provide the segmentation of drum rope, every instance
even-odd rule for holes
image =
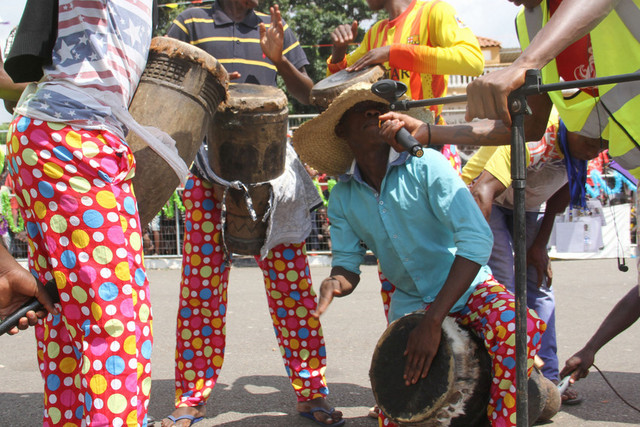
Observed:
[[[224,187],[223,196],[221,202],[221,216],[220,220],[222,237],[222,243],[225,259],[229,259],[230,254],[226,244],[225,232],[226,228],[227,206],[226,200],[230,188],[241,191],[245,200],[248,211],[251,218],[254,223],[257,219],[257,215],[253,206],[253,201],[249,192],[247,185],[238,180],[228,181],[220,177],[213,171],[208,163],[199,165],[206,170],[204,171],[208,178],[212,178],[217,183]],[[273,189],[270,189],[270,196],[268,206],[262,219],[263,223],[267,221],[271,212],[273,197]],[[264,181],[266,182],[252,183],[248,186],[257,186],[269,183],[271,181]]]
[[[619,398],[628,406],[638,412],[640,412],[640,409],[633,405],[623,398],[608,380],[602,371],[594,364],[592,366],[598,371],[604,380],[611,389],[616,395]]]

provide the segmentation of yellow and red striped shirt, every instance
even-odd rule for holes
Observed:
[[[332,74],[353,64],[367,52],[378,47],[390,45],[390,59],[384,65],[389,74],[389,78],[405,83],[408,87],[407,96],[414,100],[441,97],[446,95],[449,74],[477,76],[481,74],[484,68],[484,59],[476,36],[458,18],[453,7],[447,3],[439,0],[413,0],[404,12],[395,19],[378,21],[367,31],[361,44],[340,63],[334,64],[328,59],[328,74]],[[442,106],[432,107],[437,123],[442,123],[440,116]]]

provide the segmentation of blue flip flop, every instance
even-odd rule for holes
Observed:
[[[317,412],[322,412],[330,416],[335,412],[335,408],[331,408],[330,410],[320,407],[315,407],[310,410],[306,412],[299,412],[299,416],[300,415],[315,422],[320,425],[326,426],[330,426],[339,427],[344,425],[346,421],[345,419],[341,419],[340,421],[330,424],[323,423],[323,422],[317,419],[314,415]]]
[[[204,417],[196,417],[192,415],[184,415],[176,417],[170,415],[166,417],[171,420],[174,424],[178,421],[181,420],[190,420],[190,426],[204,419]]]

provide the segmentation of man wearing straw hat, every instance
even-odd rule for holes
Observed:
[[[411,157],[395,144],[391,147],[379,129],[379,116],[388,110],[388,105],[370,92],[370,84],[363,83],[352,86],[335,99],[325,112],[302,125],[294,134],[294,146],[304,162],[320,171],[341,176],[331,195],[328,212],[331,223],[332,253],[333,257],[331,276],[322,281],[316,317],[324,313],[334,297],[349,295],[359,282],[359,268],[365,254],[361,241],[378,257],[382,269],[396,287],[390,302],[389,322],[416,310],[427,309],[424,318],[409,339],[404,377],[407,387],[426,375],[440,342],[442,320],[451,315],[457,322],[474,330],[481,335],[492,359],[493,377],[487,414],[493,426],[508,426],[516,424],[515,399],[514,296],[495,280],[485,265],[490,255],[493,241],[491,231],[465,184],[440,153],[427,149],[422,157]],[[528,365],[531,370],[545,325],[531,309],[528,313]],[[382,415],[382,425],[394,425]]]

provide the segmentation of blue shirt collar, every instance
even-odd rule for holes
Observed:
[[[353,178],[358,182],[364,183],[362,178],[360,169],[358,168],[356,160],[354,159],[349,169],[343,174],[338,177],[338,181],[344,182],[348,181]],[[408,160],[409,156],[408,152],[398,152],[392,148],[390,148],[388,161],[387,166],[388,171],[390,167],[397,166],[403,164]]]

